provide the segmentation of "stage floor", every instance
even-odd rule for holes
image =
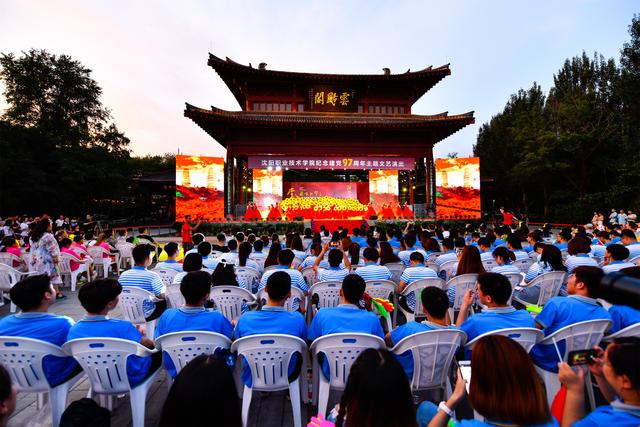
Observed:
[[[326,229],[332,232],[337,230],[339,226],[346,228],[351,232],[354,228],[358,228],[365,223],[366,226],[366,221],[361,219],[355,219],[351,220],[343,219],[319,219],[311,221],[311,227],[314,232],[320,232],[320,226],[324,225]]]

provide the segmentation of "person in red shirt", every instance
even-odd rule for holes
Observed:
[[[500,211],[503,217],[503,224],[509,226],[513,224],[514,217],[511,213],[506,211],[503,206],[502,208],[501,206]]]
[[[198,228],[201,223],[200,219],[193,227],[191,224],[191,215],[186,215],[184,221],[182,225],[181,232],[183,247],[185,252],[193,248],[193,244],[192,235],[194,231]]]

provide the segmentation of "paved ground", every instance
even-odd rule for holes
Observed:
[[[288,399],[288,391],[264,395],[254,392],[249,419],[249,426],[261,426],[269,427],[293,425],[291,406]],[[145,426],[154,426],[158,424],[163,404],[168,392],[166,381],[166,374],[163,370],[151,388],[147,398]],[[19,394],[16,409],[8,424],[11,427],[25,426],[30,421],[38,419],[37,398],[36,394]],[[84,312],[77,299],[77,294],[67,291],[68,299],[54,304],[51,309],[53,313],[69,316],[75,320],[82,318]],[[122,427],[131,425],[131,415],[128,395],[116,401],[111,417],[112,426]],[[88,389],[88,380],[83,380],[70,392],[68,402],[80,399],[86,396]],[[304,426],[309,418],[308,414],[315,413],[307,405],[303,405],[302,417]],[[5,304],[0,310],[0,318],[9,314],[9,304]],[[122,318],[121,310],[117,309],[111,313],[111,317]]]

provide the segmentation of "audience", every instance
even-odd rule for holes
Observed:
[[[179,247],[177,243],[173,242],[168,242],[163,249],[167,255],[167,259],[164,261],[157,264],[155,268],[162,268],[174,270],[177,272],[183,272],[183,266],[176,259],[179,254]]]
[[[379,254],[375,249],[367,247],[363,252],[364,266],[358,267],[356,274],[362,277],[365,281],[374,280],[389,280],[393,277],[391,271],[385,265],[376,265],[379,258]]]
[[[183,271],[179,273],[174,277],[172,285],[180,284],[182,279],[187,273],[202,270],[202,257],[197,253],[191,253],[186,255],[183,261],[183,266],[182,264]]]
[[[406,286],[418,280],[433,278],[437,279],[438,277],[437,273],[432,269],[424,265],[424,257],[422,253],[415,250],[410,256],[410,267],[406,268],[401,275],[397,291],[399,293],[403,292]],[[406,298],[402,297],[399,300],[399,304],[409,311],[413,311],[415,308],[415,292],[411,292]]]
[[[313,267],[317,272],[317,277],[318,281],[342,281],[347,274],[349,273],[351,265],[346,255],[342,249],[334,248],[329,250],[329,243],[324,245],[324,246],[322,251],[315,261]],[[329,268],[319,268],[319,265],[324,256],[328,251],[328,258]],[[342,262],[345,267],[340,267]]]
[[[121,285],[135,287],[139,288],[151,293],[158,299],[154,302],[148,300],[144,302],[144,313],[147,321],[157,319],[167,307],[166,300],[164,300],[164,285],[159,275],[155,272],[146,269],[152,263],[150,246],[145,244],[139,244],[132,250],[132,254],[134,261],[134,266],[130,269],[123,272],[118,279]]]
[[[622,269],[631,267],[635,267],[635,264],[629,262],[625,262],[626,259],[629,258],[629,252],[628,248],[622,245],[618,244],[612,244],[606,247],[604,258],[604,265],[602,268],[605,274],[612,272],[618,271]]]

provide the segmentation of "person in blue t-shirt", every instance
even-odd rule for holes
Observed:
[[[611,316],[595,299],[603,273],[599,267],[581,266],[575,268],[568,279],[567,286],[568,297],[557,296],[551,299],[546,303],[542,311],[535,318],[536,327],[542,330],[547,336],[562,328],[582,321],[602,319],[610,320]],[[550,372],[557,372],[558,354],[554,344],[544,345],[537,344],[532,349],[530,353],[536,365]],[[560,341],[557,346],[562,356],[564,353],[565,343]]]
[[[234,334],[236,339],[259,334],[283,334],[295,336],[306,341],[307,335],[306,324],[302,315],[298,312],[287,312],[284,307],[285,301],[291,297],[291,276],[284,271],[277,271],[269,276],[266,284],[267,304],[258,311],[250,311],[241,315],[237,323]],[[295,380],[299,374],[302,360],[297,354],[291,360],[289,367],[289,381]],[[243,359],[244,368],[241,377],[243,382],[249,386],[251,385],[251,371]]]
[[[74,323],[71,318],[48,313],[49,306],[56,301],[56,293],[47,274],[28,277],[18,282],[11,288],[10,293],[11,300],[22,312],[4,317],[0,322],[0,335],[36,339],[61,347],[66,341],[67,333]],[[43,369],[47,380],[52,387],[59,385],[79,373],[81,369],[73,357],[60,358],[53,356],[45,356],[43,363]]]
[[[173,242],[168,242],[163,249],[167,256],[166,260],[157,264],[155,268],[164,268],[174,270],[178,272],[183,272],[183,265],[176,260],[179,253],[179,247],[177,243]]]
[[[598,355],[589,366],[591,376],[595,378],[600,390],[605,398],[611,404],[598,407],[585,417],[584,386],[584,371],[578,368],[575,372],[567,363],[559,363],[559,378],[562,384],[566,386],[567,391],[562,420],[562,425],[577,427],[594,427],[608,425],[619,427],[635,427],[640,425],[640,363],[640,337],[626,337],[617,339],[607,347],[605,353],[597,346]]]
[[[155,338],[169,333],[187,331],[200,331],[217,332],[231,339],[233,330],[231,323],[218,311],[207,311],[204,306],[209,297],[211,286],[211,277],[207,272],[201,271],[189,272],[182,280],[180,284],[180,290],[185,299],[185,306],[180,308],[173,308],[164,312],[158,322],[155,333]],[[177,374],[175,365],[167,353],[163,355],[164,365],[173,379]]]
[[[473,315],[467,319],[469,310],[475,299],[475,292],[471,290],[466,291],[456,323],[467,335],[469,342],[478,336],[491,331],[508,328],[531,328],[535,327],[533,317],[526,310],[518,310],[508,304],[512,291],[511,285],[507,277],[498,273],[481,273],[477,279],[477,295],[479,303],[487,307],[483,312]]]
[[[78,294],[78,298],[82,306],[87,312],[86,316],[70,328],[67,338],[68,341],[81,338],[117,338],[137,342],[150,349],[155,349],[154,341],[145,336],[130,321],[109,318],[108,313],[118,305],[118,297],[122,291],[122,286],[115,279],[99,279],[82,286]],[[139,384],[152,373],[160,367],[162,362],[162,352],[156,352],[152,356],[142,357],[131,355],[127,360],[127,374],[130,386],[134,387]]]
[[[439,288],[431,286],[421,290],[420,297],[423,306],[423,310],[427,319],[422,322],[412,321],[398,327],[385,335],[385,341],[389,347],[392,347],[402,340],[417,333],[442,329],[446,329],[451,327],[448,314],[449,303],[447,293]],[[412,379],[414,366],[412,352],[408,351],[396,357],[402,366],[409,379]]]
[[[312,341],[326,335],[340,333],[360,333],[369,334],[384,338],[384,333],[377,315],[371,312],[359,308],[358,304],[363,297],[366,286],[364,279],[360,276],[356,274],[349,274],[344,278],[340,292],[341,303],[337,307],[320,309],[313,319],[308,331],[308,339]],[[329,367],[325,359],[322,362],[322,370],[326,377],[330,379]]]

